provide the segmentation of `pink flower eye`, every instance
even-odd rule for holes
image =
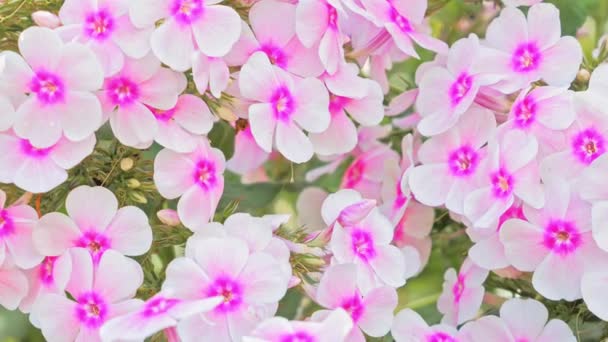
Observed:
[[[43,148],[38,148],[32,145],[29,141],[25,139],[21,139],[20,142],[21,151],[25,154],[31,157],[36,158],[41,158],[45,157],[52,151],[53,147]]]
[[[572,222],[563,220],[552,220],[545,229],[543,240],[544,238],[543,244],[549,249],[556,253],[564,255],[574,252],[582,243],[581,235],[576,226]]]
[[[225,277],[220,277],[215,280],[207,291],[207,296],[212,297],[219,296],[223,297],[223,302],[218,305],[215,309],[216,311],[225,313],[237,310],[242,303],[243,295],[243,291],[239,283],[238,283],[232,279]]]
[[[76,243],[76,246],[88,249],[95,262],[98,262],[104,252],[111,247],[110,240],[105,236],[93,230],[91,230],[84,233],[81,237]]]
[[[213,187],[216,183],[216,172],[215,165],[211,161],[207,160],[203,160],[198,163],[195,172],[195,182],[204,189],[208,190]]]
[[[98,11],[90,14],[86,17],[84,27],[85,35],[91,38],[101,41],[105,40],[110,37],[115,27],[114,19],[108,10],[103,9],[103,10]]]
[[[426,342],[456,342],[458,341],[451,336],[445,333],[441,332],[438,332],[428,336]]]
[[[376,256],[376,252],[374,246],[374,241],[372,235],[368,232],[357,228],[353,228],[351,235],[353,253],[358,257],[364,261],[368,261],[372,259]]]
[[[88,292],[81,295],[77,300],[78,304],[76,307],[76,315],[81,322],[81,323],[90,328],[98,328],[105,322],[107,314],[108,314],[107,305],[104,299],[98,294],[94,292]]]
[[[342,308],[349,313],[354,322],[357,322],[363,314],[365,310],[365,306],[364,306],[360,295],[357,293],[352,297],[345,300],[341,305]]]
[[[13,221],[9,216],[7,211],[5,210],[0,210],[0,238],[3,238],[15,232]]]
[[[575,136],[572,143],[573,154],[583,163],[588,165],[605,152],[605,140],[602,134],[600,134],[595,128],[589,128],[582,131]]]
[[[450,97],[452,106],[458,105],[461,101],[469,92],[471,88],[472,84],[473,78],[465,72],[462,72],[457,78],[455,82],[451,85],[450,90]]]
[[[106,92],[112,104],[119,106],[123,106],[131,104],[136,101],[139,97],[139,89],[138,85],[129,79],[124,77],[118,77],[109,81],[107,87]]]
[[[494,195],[498,198],[504,198],[508,196],[512,193],[514,180],[510,173],[503,169],[501,169],[494,173],[491,177],[491,181]]]
[[[171,6],[170,11],[174,18],[179,22],[185,24],[190,24],[198,19],[202,16],[204,8],[202,0],[175,0]]]
[[[453,286],[452,289],[452,294],[453,292],[455,302],[459,302],[465,289],[465,280],[464,276],[458,274],[458,278],[456,282]]]
[[[294,334],[284,335],[280,340],[280,342],[315,342],[316,338],[308,333],[304,331],[300,331],[296,332],[292,333]]]
[[[142,313],[143,317],[149,317],[159,315],[165,313],[180,301],[176,299],[169,299],[160,297],[154,299],[147,303]]]
[[[62,81],[58,75],[44,71],[38,71],[30,82],[29,89],[36,94],[39,101],[44,104],[53,104],[64,101],[65,93],[66,90]]]
[[[273,95],[271,101],[274,111],[275,117],[279,120],[288,121],[295,108],[295,105],[293,97],[290,92],[286,87],[282,87],[277,89]]]
[[[527,95],[523,100],[515,104],[513,112],[515,116],[515,125],[521,128],[529,127],[535,120],[536,112],[536,104],[533,98]]]
[[[450,170],[453,175],[461,177],[470,175],[475,172],[476,169],[479,162],[479,157],[478,153],[469,146],[465,145],[451,152],[448,158],[448,163]]]
[[[517,72],[524,73],[535,70],[539,67],[542,57],[541,51],[536,44],[537,43],[529,42],[520,45],[513,54],[511,62],[513,70]]]

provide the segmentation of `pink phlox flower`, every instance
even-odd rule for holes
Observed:
[[[421,316],[416,312],[410,309],[404,309],[399,312],[395,316],[391,330],[391,334],[396,342],[412,342],[416,341],[425,342],[456,342],[460,341],[458,331],[453,327],[449,325],[441,324],[429,326]]]
[[[356,157],[348,167],[344,173],[340,187],[343,189],[352,189],[361,193],[366,198],[381,200],[382,185],[384,174],[384,169],[392,167],[398,167],[399,157],[397,153],[386,146],[380,146],[371,150],[364,152]]]
[[[72,269],[72,261],[70,253],[65,253],[59,257],[52,256],[46,257],[41,261],[39,265],[31,269],[25,271],[29,285],[27,295],[20,304],[19,309],[25,313],[29,313],[39,298],[49,293],[63,294],[68,283]],[[40,327],[39,318],[34,314],[30,314],[29,320],[35,327]]]
[[[5,258],[10,258],[20,269],[30,269],[39,264],[43,257],[37,251],[34,246],[32,239],[32,231],[38,219],[38,215],[34,209],[28,205],[23,204],[17,205],[7,205],[6,200],[6,193],[0,189],[0,264],[2,264]]]
[[[431,253],[432,241],[430,235],[435,219],[435,212],[433,208],[423,205],[412,199],[408,203],[403,213],[394,225],[394,234],[392,243],[401,249],[408,260],[417,257],[420,264],[417,270],[412,270],[414,274],[420,272],[428,262]],[[416,253],[412,253],[411,248],[415,249]]]
[[[262,149],[256,142],[251,130],[250,124],[246,120],[240,119],[235,122],[235,138],[234,155],[226,162],[226,168],[231,171],[238,174],[244,175],[254,171],[262,166],[269,158],[270,154]]]

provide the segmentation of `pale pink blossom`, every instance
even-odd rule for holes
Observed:
[[[353,220],[346,221],[340,218],[348,215],[347,211],[357,211],[363,207],[356,205],[367,202],[354,190],[346,189],[330,195],[325,200],[322,207],[322,215],[327,225],[334,225],[330,243],[330,248],[337,263],[355,263],[357,270],[357,279],[358,287],[364,292],[381,285],[388,285],[394,287],[400,287],[405,283],[406,277],[410,276],[419,269],[419,258],[408,258],[396,247],[390,244],[393,238],[393,227],[389,220],[374,207],[364,209],[366,214],[357,221]]]
[[[177,71],[187,71],[192,65],[192,56],[195,51],[199,50],[207,56],[214,57],[220,57],[226,55],[238,39],[241,31],[240,18],[233,8],[217,4],[222,1],[212,0],[137,0],[132,2],[129,9],[130,17],[134,25],[139,28],[146,28],[154,25],[158,20],[163,19],[163,23],[154,29],[150,41],[152,51],[162,62]]]
[[[448,52],[446,66],[431,66],[423,74],[419,83],[419,93],[416,100],[416,107],[422,118],[417,127],[421,134],[428,136],[440,134],[453,127],[464,113],[471,107],[481,87],[496,82],[493,78],[478,72],[475,68],[480,52],[479,42],[477,36],[472,35],[467,38],[461,39],[454,43]]]
[[[608,298],[605,294],[605,290],[608,283],[608,273],[602,269],[598,271],[588,272],[583,275],[581,283],[581,287],[582,297],[588,309],[596,316],[603,320],[608,320]]]
[[[433,208],[421,204],[415,200],[410,200],[400,218],[394,226],[394,234],[392,243],[401,249],[402,252],[412,254],[408,248],[414,247],[417,252],[420,263],[418,270],[414,270],[416,273],[422,270],[427,263],[431,253],[432,242],[430,235],[435,219],[435,212]]]
[[[160,209],[156,214],[156,215],[161,222],[169,226],[178,226],[181,222],[178,215],[177,211],[176,211],[172,209]]]
[[[270,342],[303,341],[326,342],[344,341],[347,335],[352,329],[353,323],[347,312],[342,309],[338,309],[333,311],[323,320],[319,322],[311,321],[290,321],[282,317],[276,317],[270,318],[260,323],[250,335],[243,338],[243,342]]]
[[[476,188],[476,176],[481,172],[480,167],[487,154],[486,144],[495,132],[496,122],[492,113],[485,109],[477,106],[472,108],[463,116],[455,127],[442,134],[432,137],[424,142],[418,151],[418,158],[422,164],[413,168],[409,173],[409,187],[415,197],[420,203],[431,206],[445,205],[451,211],[458,214],[463,214],[465,198],[470,192]]]
[[[42,256],[35,249],[32,239],[32,230],[38,219],[38,215],[32,207],[23,204],[8,206],[6,204],[6,193],[0,189],[0,264],[2,264],[5,258],[11,259],[20,268],[25,269],[29,269],[35,266],[42,260]]]
[[[517,219],[510,219],[503,224],[500,233],[500,239],[504,246],[507,259],[518,271],[533,272],[532,283],[535,289],[546,298],[554,300],[564,299],[571,300],[581,298],[581,279],[584,273],[600,269],[608,260],[608,255],[598,247],[592,236],[591,227],[591,206],[584,202],[573,192],[565,180],[547,177],[545,181],[546,203],[542,209],[535,209],[524,205],[524,214],[528,221]]]
[[[396,152],[384,145],[380,145],[376,148],[373,148],[358,155],[348,167],[344,173],[340,187],[343,189],[352,189],[361,193],[365,198],[376,199],[380,200],[382,192],[382,186],[384,174],[384,170],[388,167],[395,167],[399,162],[399,157]]]
[[[125,55],[134,58],[142,58],[150,51],[149,39],[154,27],[153,24],[143,28],[136,28],[130,20],[128,11],[130,4],[130,0],[92,0],[88,1],[76,0],[66,0],[59,10],[59,17],[63,25],[57,31],[65,41],[75,41],[85,44],[94,52],[102,66],[105,77],[116,73],[122,68]]]
[[[72,261],[70,253],[65,253],[58,257],[52,256],[46,257],[41,261],[39,265],[25,272],[28,279],[29,286],[27,295],[20,304],[19,308],[22,312],[29,313],[38,299],[46,294],[51,293],[63,294],[69,280],[72,269]],[[33,325],[39,327],[39,318],[32,313],[29,318]]]
[[[144,303],[140,303],[138,308],[124,315],[112,318],[103,325],[100,330],[100,335],[103,341],[143,340],[164,329],[177,326],[178,322],[182,319],[198,314],[208,312],[221,303],[223,297],[219,296],[198,300],[190,301],[186,301],[174,298],[167,294],[161,292],[150,298]]]
[[[63,136],[72,141],[81,141],[86,139],[102,125],[101,105],[93,93],[101,87],[103,79],[101,67],[92,51],[84,45],[75,42],[63,43],[57,33],[47,28],[31,27],[20,33],[19,50],[22,56],[8,52],[1,55],[0,84],[9,84],[21,93],[28,94],[24,102],[17,107],[17,119],[14,123],[14,130],[21,137],[30,140],[33,145],[39,148],[47,148],[57,143]]]
[[[296,163],[302,163],[311,159],[313,155],[313,147],[308,137],[303,133],[302,128],[313,133],[318,133],[328,128],[330,122],[329,105],[329,96],[321,81],[314,78],[297,79],[281,69],[272,65],[264,53],[256,52],[242,68],[239,77],[239,85],[242,96],[256,102],[249,106],[249,122],[253,136],[260,147],[267,152],[271,152],[273,143],[279,152],[288,159]]]
[[[564,321],[557,319],[552,319],[548,321],[549,315],[548,311],[542,303],[532,299],[525,299],[515,298],[509,300],[502,305],[500,309],[500,317],[490,315],[482,317],[476,321],[467,324],[466,329],[469,337],[466,341],[475,342],[484,342],[488,341],[503,342],[517,342],[521,341],[538,342],[573,342],[578,341],[569,327]]]
[[[251,128],[248,122],[244,120],[238,121],[235,123],[236,128],[234,148],[234,154],[226,163],[226,168],[231,171],[243,175],[247,174],[262,166],[269,158],[269,153],[263,150],[257,143],[252,133]],[[243,129],[241,125],[245,126]]]
[[[420,341],[437,342],[455,342],[459,341],[458,336],[458,331],[453,327],[449,325],[441,324],[429,326],[421,316],[416,312],[410,309],[403,309],[395,316],[391,330],[391,334],[396,342],[416,342]]]
[[[179,97],[175,106],[167,110],[156,109],[152,107],[147,106],[156,119],[158,128],[154,140],[162,146],[177,152],[192,152],[196,147],[200,135],[206,134],[212,129],[214,118],[206,103],[198,97],[190,94],[184,94]]]
[[[363,293],[358,287],[358,267],[353,264],[340,264],[331,266],[325,270],[318,287],[315,298],[318,303],[325,308],[332,310],[341,308],[349,314],[354,324],[344,341],[355,342],[361,342],[366,341],[363,333],[372,337],[380,337],[386,335],[390,330],[394,311],[398,301],[397,291],[389,286],[382,286],[371,289]],[[325,309],[313,313],[313,319],[327,316],[331,313]]]
[[[512,130],[505,133],[499,140],[493,139],[489,142],[488,155],[480,165],[478,176],[478,188],[468,193],[464,201],[464,214],[472,223],[476,227],[484,228],[489,227],[514,203],[515,199],[520,199],[525,203],[535,208],[539,208],[543,206],[545,199],[536,158],[538,149],[538,143],[532,135],[518,130]]]
[[[207,138],[201,137],[198,141],[195,150],[189,153],[180,153],[167,149],[161,150],[157,155],[154,162],[154,182],[160,194],[167,199],[174,199],[180,197],[177,206],[178,215],[184,225],[190,229],[194,229],[208,222],[212,219],[224,189],[224,177],[225,159],[221,151],[210,146]]]
[[[382,202],[381,210],[395,225],[402,216],[412,196],[409,186],[409,175],[415,163],[415,157],[417,150],[421,143],[420,139],[415,139],[412,134],[408,134],[401,140],[401,150],[402,152],[400,164],[390,163],[385,165],[381,194]]]
[[[21,269],[17,267],[9,259],[5,259],[0,264],[0,306],[8,310],[15,310],[26,296],[28,292],[28,279]]]
[[[455,326],[474,318],[481,306],[485,292],[483,284],[488,275],[488,271],[477,266],[468,258],[463,263],[458,273],[452,268],[448,269],[444,276],[443,291],[437,302],[437,309],[443,314],[442,323]]]
[[[298,2],[296,9],[295,26],[297,36],[304,46],[308,48],[317,47],[319,56],[327,73],[333,75],[338,69],[340,65],[344,60],[344,50],[342,47],[346,40],[342,31],[342,22],[348,19],[348,15],[342,5],[340,0],[304,0]]]
[[[356,65],[342,63],[333,75],[324,75],[322,78],[330,94],[329,111],[331,115],[331,120],[328,128],[320,133],[311,133],[310,138],[313,144],[315,152],[321,155],[332,155],[346,153],[352,151],[357,143],[357,129],[347,114],[363,126],[374,126],[379,124],[383,117],[383,110],[382,101],[383,97],[381,89],[376,82],[358,76],[359,70]]]
[[[102,90],[98,96],[102,102],[105,116],[109,118],[113,133],[122,144],[138,148],[146,148],[151,145],[159,130],[157,118],[151,108],[162,111],[169,111],[177,105],[179,95],[186,87],[186,80],[185,75],[160,66],[160,61],[151,53],[140,59],[125,58],[123,67],[120,72],[105,80]],[[194,126],[188,125],[192,130]],[[199,132],[201,127],[197,127]]]
[[[42,296],[35,303],[32,311],[39,320],[40,328],[44,337],[51,341],[100,341],[99,330],[104,323],[114,317],[136,309],[140,304],[142,300],[132,298],[143,281],[143,273],[139,264],[115,251],[108,251],[101,257],[96,267],[89,252],[82,248],[75,248],[70,251],[72,262],[72,271],[66,290],[71,296],[71,300],[62,293],[49,293]]]
[[[244,65],[251,56],[258,51],[263,52],[274,65],[296,75],[304,77],[317,77],[324,71],[324,67],[319,56],[319,46],[309,48],[305,47],[296,35],[296,5],[284,1],[264,0],[256,3],[249,11],[249,22],[251,27],[242,21],[240,38],[231,51],[225,58],[228,65],[237,66]]]
[[[68,177],[66,170],[75,166],[92,153],[96,142],[95,135],[91,135],[82,141],[74,142],[62,137],[57,143],[45,148],[36,148],[30,140],[20,138],[10,131],[0,134],[0,183],[13,183],[18,187],[33,193],[41,193],[49,191],[64,182]]]
[[[219,341],[237,341],[252,331],[260,321],[272,316],[276,310],[278,301],[283,297],[287,288],[287,281],[274,257],[264,252],[251,252],[245,241],[232,237],[197,239],[191,247],[191,255],[175,259],[168,265],[162,290],[171,292],[174,297],[188,302],[222,295],[222,302],[211,311],[203,315],[195,315],[178,322],[178,333],[182,339],[188,341],[200,340]]]
[[[499,16],[490,23],[486,33],[486,43],[490,49],[486,50],[483,58],[479,62],[480,70],[499,76],[502,80],[493,87],[505,93],[511,93],[528,86],[533,82],[541,79],[551,86],[567,87],[574,79],[582,61],[582,50],[577,40],[572,36],[561,37],[559,10],[552,4],[542,4],[531,6],[527,13],[527,19],[520,9],[513,7],[507,7],[502,10]]]
[[[445,43],[426,34],[423,22],[427,6],[427,0],[415,0],[411,1],[403,0],[397,0],[389,2],[382,0],[360,0],[364,7],[370,14],[376,24],[386,30],[385,34],[389,34],[396,45],[401,51],[410,56],[418,58],[417,54],[414,47],[414,42],[422,47],[440,53],[445,53],[449,49]]]
[[[125,255],[134,256],[144,254],[150,248],[152,241],[152,231],[145,213],[139,208],[132,206],[118,208],[118,201],[111,191],[103,187],[80,186],[71,191],[67,196],[65,206],[68,215],[57,212],[49,213],[40,218],[33,232],[33,239],[36,247],[44,256],[60,256],[67,250],[78,246],[89,251],[95,262],[98,262],[102,255],[109,250],[117,251]],[[96,201],[91,201],[92,197]]]

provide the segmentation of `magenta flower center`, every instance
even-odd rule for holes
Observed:
[[[258,50],[265,53],[269,59],[271,63],[280,67],[283,68],[287,67],[288,61],[288,57],[282,49],[269,42],[262,45]]]
[[[170,7],[170,13],[179,23],[184,24],[190,24],[195,21],[201,18],[204,12],[204,5],[202,0],[174,0]]]
[[[223,313],[232,312],[238,309],[243,304],[243,291],[240,284],[234,280],[228,277],[218,277],[210,286],[205,293],[209,297],[214,297],[219,296],[223,297],[223,301],[213,310]]]
[[[52,150],[53,146],[45,148],[38,148],[34,146],[26,139],[21,139],[20,142],[20,146],[22,153],[33,158],[39,159],[42,158],[46,157]]]
[[[408,201],[408,197],[404,195],[404,194],[401,188],[401,176],[398,182],[397,182],[395,187],[396,189],[396,195],[395,199],[393,203],[393,208],[396,209],[402,208],[407,202]]]
[[[437,332],[427,336],[426,342],[457,342],[457,340],[451,336],[443,332]]]
[[[93,39],[101,41],[108,39],[111,35],[115,28],[115,23],[114,19],[109,11],[105,9],[103,9],[96,12],[91,13],[86,16],[85,21],[84,27],[85,35]]]
[[[457,78],[454,83],[450,86],[449,93],[450,98],[452,106],[458,105],[461,101],[469,92],[472,86],[473,78],[472,76],[465,72],[462,72]]]
[[[391,20],[402,32],[407,33],[414,31],[408,19],[404,17],[393,7],[391,7],[391,9],[389,13],[389,16]]]
[[[510,219],[517,219],[526,220],[526,218],[523,212],[523,206],[519,206],[513,205],[504,213],[499,217],[499,221],[497,226],[496,231],[499,231],[501,228],[503,223]]]
[[[464,145],[453,151],[449,154],[448,161],[448,165],[451,173],[455,176],[459,177],[468,176],[475,172],[479,162],[479,154],[472,148],[468,145]]]
[[[131,104],[136,101],[139,97],[139,87],[136,83],[129,79],[125,77],[116,77],[109,81],[106,88],[106,92],[112,104],[119,106],[123,106]]]
[[[529,72],[535,70],[539,67],[542,57],[541,52],[536,43],[532,42],[528,42],[519,45],[516,49],[512,56],[512,60],[511,61],[513,70],[517,72],[524,73]]]
[[[492,188],[494,196],[498,198],[505,198],[512,194],[513,188],[514,180],[512,176],[509,172],[502,168],[492,174],[491,177]]]
[[[581,245],[582,241],[581,234],[573,222],[559,219],[560,220],[551,220],[546,226],[543,238],[543,245],[555,253],[562,255],[566,255],[572,253]]]
[[[373,238],[370,232],[357,228],[353,228],[351,232],[351,246],[354,254],[360,259],[366,262],[374,258],[376,255]]]
[[[94,230],[91,230],[84,232],[82,236],[77,240],[75,244],[76,246],[88,249],[95,262],[98,262],[102,255],[107,249],[111,248],[111,243],[109,239],[104,235]]]
[[[141,314],[146,318],[156,316],[162,314],[166,312],[178,303],[179,303],[179,300],[169,298],[157,297],[148,302],[145,306]]]
[[[292,113],[294,112],[295,107],[295,103],[294,99],[289,90],[285,87],[279,87],[274,93],[271,98],[271,102],[275,117],[278,120],[285,121],[289,121]]]
[[[108,311],[107,305],[104,299],[96,292],[85,292],[77,298],[77,304],[75,309],[78,320],[84,325],[89,328],[99,328],[105,321],[107,317]]]
[[[333,115],[341,112],[344,108],[351,100],[351,99],[344,97],[336,95],[330,94],[330,99],[329,110],[333,117]]]
[[[328,25],[330,29],[336,30],[338,26],[337,22],[338,20],[338,14],[336,9],[332,6],[328,4],[327,5],[328,21]]]
[[[363,178],[365,171],[366,167],[366,163],[362,160],[357,160],[350,165],[346,171],[344,175],[343,188],[354,188]]]
[[[531,96],[526,96],[523,100],[515,104],[513,112],[515,117],[515,125],[520,128],[525,128],[530,126],[535,121],[536,113],[536,103]]]
[[[305,331],[298,331],[293,333],[282,335],[280,338],[280,342],[313,342],[317,341],[315,337],[307,332]]]
[[[580,162],[587,165],[591,163],[605,152],[605,138],[595,128],[588,128],[578,133],[572,140],[572,148],[574,154]]]
[[[457,303],[460,302],[463,293],[466,287],[465,284],[465,278],[464,276],[459,274],[456,282],[453,286],[452,288],[452,292],[454,297],[454,301]]]
[[[365,307],[360,295],[357,292],[355,295],[342,301],[340,307],[344,309],[347,313],[348,312],[354,322],[357,322],[361,317],[365,311]]]
[[[397,247],[402,247],[407,244],[408,238],[405,225],[409,218],[408,212],[406,210],[399,221],[396,226],[394,231],[393,242]]]
[[[176,113],[176,109],[175,108],[167,110],[163,110],[154,108],[147,106],[145,106],[149,108],[152,113],[156,118],[159,121],[166,122],[171,120],[175,114]]]
[[[11,218],[6,210],[0,210],[0,239],[2,239],[9,235],[13,234],[15,230],[15,227],[12,218]]]
[[[214,187],[217,182],[216,169],[215,164],[209,160],[203,159],[197,163],[196,168],[194,172],[194,179],[195,183],[199,185],[203,189],[207,191]]]
[[[40,281],[43,285],[49,286],[54,282],[54,278],[53,274],[54,268],[55,263],[58,257],[54,256],[48,256],[43,259],[40,265],[39,272],[38,276]]]
[[[30,82],[29,87],[32,93],[35,93],[39,102],[43,104],[53,104],[61,102],[65,99],[65,94],[66,90],[63,82],[59,76],[55,74],[41,70],[37,72]]]

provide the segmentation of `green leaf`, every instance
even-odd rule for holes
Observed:
[[[235,132],[234,128],[224,121],[219,121],[214,124],[213,129],[209,132],[208,137],[212,146],[221,150],[225,156],[226,160],[230,159],[234,155]]]
[[[587,4],[593,1],[598,1],[596,0],[549,0],[545,2],[554,4],[560,11],[560,15],[562,35],[567,35],[574,36],[576,32],[583,24],[587,16],[586,9]]]
[[[283,186],[282,184],[272,183],[259,183],[243,185],[240,181],[240,177],[227,171],[224,175],[225,179],[224,193],[220,201],[219,208],[224,208],[232,204],[230,202],[238,202],[238,212],[247,212],[267,208],[272,202],[281,190]]]

